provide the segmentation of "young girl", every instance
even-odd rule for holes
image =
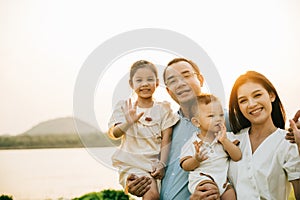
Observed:
[[[236,200],[235,190],[228,184],[227,175],[229,161],[228,157],[235,161],[237,161],[241,159],[242,154],[239,148],[235,145],[239,141],[235,141],[233,133],[226,133],[224,113],[221,103],[214,95],[208,94],[202,94],[197,97],[197,102],[195,110],[196,112],[195,116],[191,119],[193,124],[200,129],[200,132],[196,132],[188,142],[183,147],[180,162],[181,166],[184,170],[189,171],[189,183],[188,187],[190,192],[194,194],[195,188],[199,185],[204,185],[208,183],[216,185],[219,189],[222,200]]]
[[[159,191],[156,179],[162,179],[164,175],[164,169],[166,166],[172,134],[172,126],[178,121],[178,117],[172,113],[169,102],[158,102],[154,101],[152,96],[159,83],[157,70],[154,64],[144,60],[136,61],[131,67],[129,83],[131,87],[137,95],[137,101],[132,105],[131,100],[125,101],[120,101],[116,106],[111,117],[109,124],[110,129],[109,132],[113,138],[121,138],[122,140],[120,148],[115,153],[112,158],[113,165],[119,169],[119,178],[120,184],[124,187],[126,192],[127,185],[126,181],[128,176],[148,176],[152,180],[150,190],[144,194],[143,199],[148,199],[150,200],[159,199]]]
[[[240,146],[242,153],[242,160],[238,162],[234,162],[230,161],[229,173],[229,177],[237,193],[237,199],[269,199],[284,200],[288,199],[291,187],[290,181],[293,186],[296,199],[300,199],[300,159],[298,152],[297,145],[285,140],[286,131],[284,130],[285,120],[285,112],[277,92],[273,85],[266,77],[259,73],[250,71],[238,77],[233,87],[230,95],[229,110],[229,117],[232,130],[240,142]]]

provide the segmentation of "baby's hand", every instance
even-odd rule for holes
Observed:
[[[193,142],[196,152],[195,153],[195,159],[199,162],[201,162],[209,158],[208,157],[206,154],[208,153],[204,150],[205,151],[202,151],[200,149],[201,145],[202,147],[203,141],[198,142],[196,141]]]
[[[161,179],[159,180],[163,179],[163,178],[165,174],[165,164],[162,162],[161,161],[153,163],[152,168],[153,168],[153,172],[151,172],[151,176],[156,179]]]
[[[226,130],[226,126],[223,124],[219,124],[221,130],[215,134],[216,136],[216,137],[220,143],[223,143],[225,139],[226,140],[227,139]]]

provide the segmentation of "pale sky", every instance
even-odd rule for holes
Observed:
[[[277,89],[284,104],[289,118],[300,108],[300,2],[296,0],[280,1],[234,1],[207,1],[203,0],[184,1],[141,1],[137,0],[119,1],[65,1],[11,0],[13,1],[0,0],[0,130],[0,134],[19,134],[29,129],[40,122],[60,117],[73,116],[73,94],[76,78],[83,64],[89,55],[102,43],[119,34],[136,29],[147,28],[167,29],[184,35],[194,41],[203,48],[214,63],[221,76],[225,91],[227,99],[233,83],[238,76],[248,70],[255,70],[264,74],[271,80]],[[100,128],[105,131],[111,110],[112,93],[98,97],[102,86],[114,89],[116,81],[125,76],[130,64],[138,59],[148,59],[157,64],[165,65],[174,55],[158,52],[137,52],[111,61],[117,66],[126,66],[121,70],[107,71],[95,94],[95,102],[100,98],[105,98],[105,105],[95,104],[95,111]],[[109,77],[114,75],[115,79],[105,77]],[[158,92],[164,93],[164,89]]]

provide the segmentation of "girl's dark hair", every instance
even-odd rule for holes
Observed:
[[[148,61],[144,60],[139,60],[132,64],[131,68],[130,69],[130,79],[131,81],[133,77],[137,70],[141,68],[149,68],[155,75],[157,79],[158,75],[158,74],[156,66],[152,63]]]
[[[244,74],[238,77],[234,84],[234,85],[231,91],[229,103],[229,116],[230,126],[233,132],[236,133],[242,129],[252,126],[249,120],[245,118],[241,111],[239,107],[238,101],[237,92],[240,86],[248,82],[252,82],[260,84],[263,87],[269,92],[269,94],[273,93],[275,95],[275,99],[272,103],[272,110],[271,114],[272,120],[275,126],[284,130],[286,117],[285,111],[277,92],[275,88],[271,82],[263,75],[257,72],[253,71],[249,71]]]

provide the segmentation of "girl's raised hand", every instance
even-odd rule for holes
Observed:
[[[133,106],[132,107],[131,99],[130,99],[128,100],[127,100],[124,107],[122,106],[121,108],[125,116],[126,120],[129,125],[131,125],[138,121],[142,116],[145,113],[143,112],[142,112],[138,114],[136,112],[137,107],[138,103],[137,100]]]

